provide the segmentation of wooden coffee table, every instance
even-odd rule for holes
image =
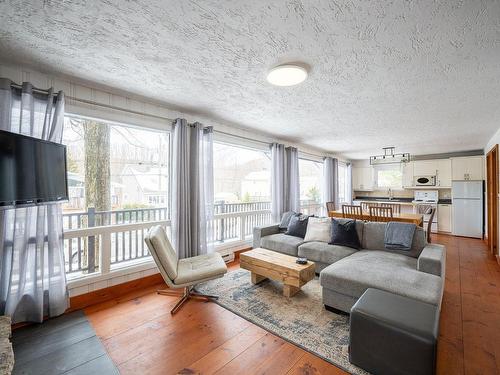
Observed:
[[[261,248],[257,248],[240,254],[240,267],[251,271],[251,279],[252,283],[256,284],[268,278],[274,280],[283,282],[283,294],[287,297],[291,297],[297,293],[303,285],[314,278],[315,274],[315,263],[311,261],[304,265],[296,264],[296,257],[283,254],[273,251]]]

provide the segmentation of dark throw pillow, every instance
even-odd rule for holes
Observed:
[[[309,216],[300,214],[295,214],[297,215],[292,216],[289,223],[287,230],[285,234],[297,237],[304,238],[306,234]]]
[[[356,229],[356,224],[355,220],[349,220],[343,223],[338,220],[334,219],[332,221],[332,235],[331,240],[329,244],[334,245],[339,245],[357,249],[361,247],[358,235]]]
[[[291,218],[295,215],[297,215],[297,213],[293,211],[288,211],[283,214],[282,217],[281,221],[279,225],[279,229],[283,229],[285,230],[287,229]]]

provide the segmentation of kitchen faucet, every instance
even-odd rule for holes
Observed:
[[[390,200],[394,199],[393,198],[393,193],[391,188],[388,188],[389,201]]]

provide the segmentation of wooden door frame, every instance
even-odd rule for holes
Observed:
[[[486,178],[487,192],[487,217],[488,221],[487,225],[488,239],[488,246],[491,253],[499,259],[498,238],[498,232],[499,214],[498,210],[499,178],[499,154],[498,156],[499,147],[497,143],[486,155],[486,170],[487,174]]]

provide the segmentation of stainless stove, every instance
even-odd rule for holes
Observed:
[[[437,233],[438,224],[437,206],[439,198],[439,190],[415,190],[414,195],[414,199],[412,202],[414,205],[414,213],[420,214],[424,214],[424,229],[427,229],[428,224],[430,217],[430,209],[435,207],[436,211],[431,227],[431,232]]]

